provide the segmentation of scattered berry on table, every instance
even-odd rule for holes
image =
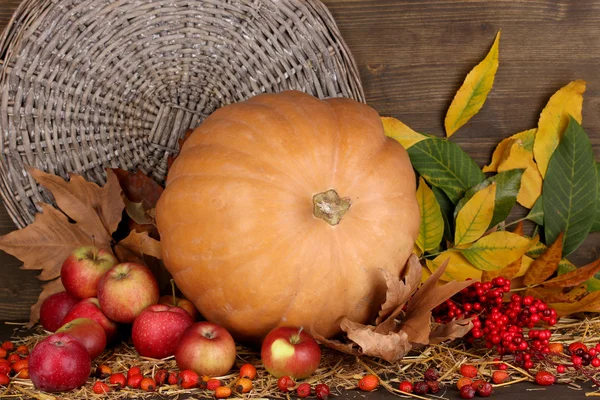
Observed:
[[[8,352],[11,352],[14,348],[14,344],[10,341],[4,341],[1,346],[2,348]]]
[[[157,387],[161,386],[165,384],[166,384],[169,373],[166,369],[159,369],[154,373],[154,377],[153,377]]]
[[[7,357],[8,353],[6,350],[0,347],[0,359],[5,359]]]
[[[430,368],[425,371],[424,376],[425,381],[436,381],[439,377],[438,373],[435,369],[431,368]]]
[[[215,392],[214,394],[216,399],[225,399],[231,397],[232,393],[232,392],[231,388],[224,386],[220,386],[216,388],[215,387]]]
[[[253,387],[253,384],[251,379],[242,377],[243,378],[239,378],[235,385],[235,391],[239,393],[247,393],[251,391]]]
[[[147,378],[143,378],[140,384],[140,388],[145,391],[150,392],[151,392],[155,391],[156,387],[156,383],[155,383],[154,379],[153,379],[149,377],[145,377]]]
[[[169,372],[168,378],[167,379],[167,383],[170,385],[175,385],[179,383],[179,376],[178,372]]]
[[[311,393],[311,385],[305,382],[303,383],[302,383],[297,387],[296,392],[298,397],[303,398],[308,397]]]
[[[409,381],[404,381],[399,384],[399,390],[406,393],[413,393],[413,384]]]
[[[547,371],[543,371],[543,370],[537,372],[535,378],[536,384],[544,386],[548,386],[554,384],[556,379],[554,375]]]
[[[491,384],[487,382],[483,381],[477,381],[471,386],[474,386],[476,390],[477,395],[481,397],[487,397],[491,396],[493,392],[493,388]]]
[[[191,370],[183,370],[179,372],[179,381],[182,388],[187,389],[195,387],[198,385],[199,377],[197,373]]]
[[[428,393],[429,391],[429,387],[425,381],[418,381],[420,382],[415,382],[413,385],[413,393],[419,395],[424,395]]]
[[[240,377],[245,378],[249,378],[247,379],[253,380],[255,379],[257,375],[257,371],[254,365],[247,363],[243,364],[240,368]]]
[[[215,378],[210,378],[206,383],[206,388],[209,390],[214,390],[218,387],[221,386],[221,382],[220,380]]]
[[[288,376],[283,376],[278,379],[277,384],[280,391],[285,392],[289,392],[290,388],[294,387],[295,386],[295,382]]]
[[[95,373],[95,377],[99,378],[100,379],[104,379],[108,377],[112,374],[112,369],[108,366],[104,364],[100,364],[96,369]]]
[[[330,394],[330,389],[328,385],[326,384],[320,383],[315,386],[315,391],[316,397],[320,400],[327,400],[327,399]]]
[[[566,367],[563,365],[559,365],[556,367],[557,373],[561,374],[565,372],[566,371]]]
[[[140,367],[136,366],[130,367],[127,373],[127,378],[128,378],[132,375],[138,374],[142,375]]]
[[[359,388],[364,391],[372,391],[376,389],[379,385],[379,379],[377,376],[373,375],[366,375],[359,380],[358,385]]]
[[[4,373],[0,373],[0,386],[6,386],[10,383],[10,379],[8,375]]]
[[[142,379],[143,381],[143,376],[140,374],[133,374],[128,377],[127,382],[127,386],[134,389],[139,389],[141,384]]]
[[[477,368],[473,365],[467,364],[462,364],[460,368],[460,373],[463,377],[472,378],[476,377],[478,372]]]
[[[124,374],[120,373],[114,373],[116,374],[112,374],[109,378],[109,384],[113,385],[117,385],[121,388],[124,388],[127,384],[127,380]]]
[[[464,385],[460,390],[460,397],[464,399],[471,399],[475,397],[476,391],[471,385]]]
[[[99,394],[103,394],[107,393],[111,391],[111,388],[105,383],[101,381],[96,381],[93,386],[92,389],[94,393]]]
[[[463,386],[471,386],[473,382],[471,378],[465,377],[461,377],[457,382],[457,388],[458,390],[462,389]]]
[[[25,345],[19,345],[15,351],[18,355],[24,358],[25,357],[28,355],[29,355],[29,348]]]
[[[428,388],[429,392],[433,394],[435,394],[439,393],[443,386],[437,381],[426,381]]]
[[[507,372],[498,370],[499,371],[494,371],[494,372],[492,376],[492,380],[494,384],[499,384],[504,383],[509,377]]]

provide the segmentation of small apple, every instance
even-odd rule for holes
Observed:
[[[103,352],[107,343],[105,331],[100,324],[93,320],[88,318],[78,318],[69,322],[68,322],[56,331],[58,333],[66,333],[78,340],[85,346],[89,354],[91,360],[93,360]]]
[[[72,252],[62,264],[60,278],[67,292],[78,298],[83,298],[96,297],[98,283],[102,275],[119,261],[108,251],[91,246],[84,246],[78,248]]]
[[[161,304],[156,304],[148,307],[135,319],[132,329],[132,338],[134,346],[141,356],[161,359],[173,355],[175,350],[176,344],[183,333],[193,322],[191,316],[182,308]]]
[[[101,311],[99,302],[97,298],[88,298],[79,301],[69,312],[62,321],[61,326],[78,318],[89,318],[101,325],[105,332],[107,341],[110,342],[115,338],[117,332],[118,326],[115,322],[111,320]]]
[[[84,385],[91,372],[91,361],[85,346],[72,336],[66,333],[58,333],[50,336],[43,340],[32,349],[28,363],[30,378],[35,388],[48,392],[56,392],[69,391]]]
[[[276,377],[285,376],[289,376],[296,379],[302,379],[312,375],[319,365],[321,357],[321,350],[314,338],[300,328],[294,327],[279,327],[272,330],[264,339],[261,349],[261,359],[267,371]]]
[[[146,307],[158,303],[159,295],[159,290],[157,282],[151,271],[143,265],[131,262],[126,262],[115,265],[103,275],[98,284],[98,297],[102,311],[111,319],[118,322],[127,323],[132,323],[135,319]]]
[[[159,298],[159,304],[163,304],[182,308],[191,316],[193,321],[197,320],[199,313],[198,311],[192,302],[186,299],[175,296],[169,295],[164,295]]]
[[[175,360],[181,371],[187,369],[192,370],[198,374],[213,377],[225,375],[229,372],[234,364],[236,357],[236,350],[235,343],[230,333],[224,328],[212,322],[205,321],[194,324],[187,328],[181,337],[175,349]]]
[[[62,320],[75,304],[76,304],[81,300],[64,291],[61,291],[46,298],[43,302],[40,309],[40,322],[43,328],[52,332],[56,331],[62,324]]]

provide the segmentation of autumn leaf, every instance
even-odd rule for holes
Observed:
[[[390,117],[380,117],[383,124],[385,135],[396,140],[406,149],[410,148],[414,144],[426,139],[427,139],[427,136],[416,132],[396,118]]]
[[[492,155],[492,159],[490,163],[482,168],[482,172],[498,172],[498,167],[509,159],[511,147],[516,144],[532,152],[533,148],[534,135],[537,130],[536,128],[524,131],[515,134],[502,140],[495,149]]]
[[[598,259],[593,262],[583,267],[578,268],[572,271],[558,276],[552,279],[543,282],[544,287],[559,287],[563,288],[576,286],[583,283],[589,279],[593,278],[596,273],[600,271],[600,259]]]
[[[463,337],[465,335],[473,328],[473,324],[470,318],[466,319],[460,318],[462,319],[453,320],[446,324],[442,324],[438,325],[431,331],[429,339],[429,344],[438,344],[445,341]]]
[[[506,266],[498,270],[489,270],[483,271],[481,278],[482,282],[488,282],[498,277],[503,277],[507,279],[512,279],[517,276],[521,268],[523,257],[521,257]]]
[[[63,285],[61,279],[55,279],[47,283],[42,286],[42,291],[39,296],[37,301],[31,308],[30,319],[25,328],[31,328],[39,319],[41,306],[45,299],[54,294],[65,290]]]
[[[344,318],[341,322],[340,327],[347,335],[348,339],[357,344],[360,348],[360,354],[381,358],[389,362],[396,362],[403,358],[405,354],[411,350],[412,346],[408,339],[408,335],[403,331],[395,332],[379,333],[375,332],[375,327],[357,323]]]
[[[559,263],[562,257],[562,249],[563,235],[561,232],[554,242],[547,248],[545,252],[532,263],[524,277],[523,283],[528,286],[542,283],[556,272]]]
[[[115,247],[115,252],[117,257],[121,262],[126,261],[133,261],[137,262],[144,259],[144,256],[151,256],[160,259],[162,258],[162,251],[160,242],[148,236],[148,232],[138,232],[134,230],[130,232],[128,236],[119,242]],[[132,259],[132,255],[136,257]]]
[[[448,261],[444,274],[439,279],[443,281],[451,281],[453,280],[464,281],[468,279],[472,279],[476,281],[480,281],[482,276],[482,270],[475,268],[458,250],[446,250],[438,255],[434,260],[426,260],[427,266],[431,272],[435,272],[447,259]]]
[[[591,293],[590,293],[578,301],[570,303],[559,302],[553,303],[548,304],[549,307],[555,309],[559,317],[568,315],[580,312],[596,312],[600,311],[600,291],[596,291]]]
[[[530,247],[534,245],[539,239],[538,236],[532,239],[507,231],[498,231],[485,236],[480,239],[468,247],[460,250],[463,256],[473,264],[478,269],[491,271],[501,269],[522,257]]]
[[[532,296],[535,298],[542,300],[547,303],[559,303],[572,302],[572,301],[568,294],[563,291],[563,288],[554,287],[546,288],[540,286],[527,289],[524,294],[526,296]]]
[[[524,276],[527,272],[534,261],[534,259],[526,255],[524,255],[521,260],[521,263],[520,268],[516,275],[515,274],[514,278],[520,277],[524,277]]]
[[[472,117],[479,112],[492,88],[498,65],[499,46],[500,32],[498,32],[491,49],[483,60],[469,72],[463,84],[456,94],[448,110],[445,120],[445,128],[448,138],[452,135]]]
[[[540,116],[538,123],[538,130],[536,134],[533,151],[535,159],[542,177],[545,177],[549,162],[552,155],[557,147],[568,124],[570,115],[581,124],[582,118],[582,114],[583,94],[586,88],[586,82],[582,80],[577,80],[572,82],[557,91],[550,99]]]
[[[493,183],[473,195],[473,196],[458,213],[456,218],[455,239],[455,245],[459,245],[473,242],[482,236],[487,229],[492,219],[494,210],[496,191],[496,184]]]
[[[151,178],[146,175],[140,170],[138,170],[134,173],[120,169],[112,169],[118,179],[119,182],[124,194],[129,201],[136,203],[143,202],[145,209],[149,209],[154,208],[164,189],[164,188]]]
[[[433,192],[425,182],[423,178],[419,176],[419,181],[418,188],[416,193],[421,215],[421,220],[419,233],[415,244],[423,251],[428,251],[436,249],[440,244],[444,231],[444,223],[440,207]]]

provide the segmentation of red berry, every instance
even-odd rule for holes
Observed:
[[[14,348],[14,344],[10,341],[4,341],[1,346],[4,349],[8,352],[12,351]]]
[[[316,397],[320,400],[327,400],[328,397],[330,393],[330,389],[328,385],[326,384],[321,383],[316,385],[315,390]]]
[[[105,383],[101,381],[96,381],[93,386],[92,389],[94,393],[99,394],[103,394],[107,393],[111,391],[110,387]]]
[[[588,350],[587,346],[584,343],[580,342],[572,342],[568,347],[568,349],[571,354],[575,354],[579,349],[583,349],[584,352],[587,352]]]
[[[22,359],[21,358],[18,354],[13,353],[8,356],[7,360],[12,364]]]
[[[141,374],[133,374],[128,377],[127,381],[127,385],[131,388],[136,389],[140,388],[141,382],[144,378]]]
[[[600,367],[600,359],[599,359],[596,357],[594,357],[591,361],[591,365],[595,368],[596,368]]]
[[[133,375],[138,374],[142,375],[140,367],[136,366],[134,366],[129,369],[127,373],[127,378],[128,378]]]
[[[155,372],[154,377],[153,377],[157,387],[164,385],[167,381],[168,375],[168,371],[164,369],[159,369]]]
[[[583,361],[581,357],[577,356],[573,356],[572,355],[571,360],[573,364],[573,365],[578,367],[581,366]]]
[[[538,385],[547,386],[554,384],[554,383],[556,379],[554,375],[549,372],[545,371],[540,371],[535,375],[535,380]]]
[[[494,372],[492,376],[492,380],[494,384],[499,384],[503,383],[509,378],[508,374],[504,371],[500,371],[500,370]]]
[[[4,349],[0,347],[0,359],[4,359],[6,358],[8,353],[7,350]]]
[[[425,371],[424,376],[425,381],[435,381],[437,380],[439,376],[438,373],[435,369],[431,368],[430,368]]]
[[[248,364],[243,364],[240,368],[240,377],[245,378],[247,378],[251,380],[255,379],[257,375],[257,371],[254,365],[250,364],[246,363]]]
[[[152,392],[155,391],[156,385],[155,380],[149,377],[147,377],[141,380],[140,387],[141,389],[148,392]]]
[[[425,381],[422,381],[414,383],[413,388],[413,393],[419,395],[424,395],[428,393],[429,389],[429,387]]]
[[[296,390],[297,394],[298,397],[303,398],[308,397],[311,393],[311,385],[305,382],[299,385]]]
[[[3,373],[0,373],[0,386],[6,386],[10,383],[10,379],[7,374]]]
[[[399,386],[399,390],[406,393],[412,393],[413,391],[413,386],[411,382],[407,381],[402,381]]]
[[[169,374],[167,380],[168,384],[171,385],[176,385],[179,381],[179,374],[176,372],[169,372]]]
[[[179,372],[179,379],[181,387],[185,389],[193,388],[197,386],[198,384],[199,377],[197,373],[191,370],[183,370]]]
[[[488,397],[492,395],[493,389],[491,384],[487,382],[481,380],[476,382],[471,386],[474,386],[478,395],[482,397]]]
[[[10,363],[4,360],[6,362],[0,362],[0,374],[4,374],[8,375],[9,374],[11,370],[11,366]]]
[[[277,384],[280,391],[285,392],[289,392],[289,391],[291,387],[295,386],[295,382],[288,376],[283,376],[278,379]]]
[[[564,365],[559,365],[556,367],[557,373],[561,373],[561,374],[565,372],[566,369]]]
[[[358,385],[359,388],[364,391],[372,391],[378,387],[379,385],[379,379],[377,376],[373,375],[366,375],[359,380]]]
[[[472,378],[473,378],[478,375],[477,374],[477,369],[475,366],[467,364],[463,364],[460,368],[460,374],[465,377]]]
[[[109,379],[109,383],[112,385],[117,385],[121,388],[125,387],[127,383],[127,380],[124,374],[120,373],[116,373],[111,375]]]
[[[460,397],[463,399],[470,399],[474,398],[476,391],[473,387],[469,385],[464,385],[460,390]]]
[[[239,393],[247,393],[251,391],[253,387],[253,384],[251,379],[242,377],[242,378],[237,379],[239,380],[235,383],[235,391]]]
[[[225,399],[231,397],[232,392],[231,388],[224,386],[220,386],[216,388],[215,387],[215,392],[214,394],[216,399]]]
[[[427,382],[429,392],[433,394],[437,394],[442,388],[441,384],[437,381],[426,381],[426,384]]]
[[[597,350],[593,347],[588,349],[588,354],[593,357],[597,355]]]
[[[221,386],[221,381],[218,379],[212,378],[207,381],[207,387],[205,387],[209,390],[214,390],[218,387]]]

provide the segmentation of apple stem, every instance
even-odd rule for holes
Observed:
[[[97,249],[95,245],[95,235],[92,235],[91,237],[92,241],[92,245],[93,249],[92,253],[93,259],[91,260],[96,261],[97,259]]]
[[[299,338],[300,336],[300,335],[303,330],[303,326],[301,326],[298,331],[297,335],[298,335]]]
[[[177,306],[176,297],[176,293],[174,279],[170,279],[171,286],[172,292],[172,298],[173,296],[172,302],[173,300],[173,306]]]

